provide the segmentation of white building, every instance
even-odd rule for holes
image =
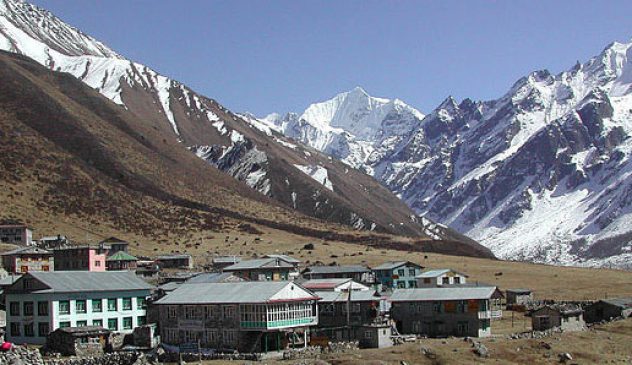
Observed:
[[[126,271],[112,272],[64,271],[56,272],[30,272],[24,275],[5,291],[6,319],[6,340],[16,343],[44,344],[49,333],[61,327],[101,326],[116,332],[131,333],[135,327],[146,323],[146,300],[152,287],[134,274]]]
[[[339,292],[352,290],[353,291],[367,291],[371,289],[368,286],[358,283],[348,278],[335,278],[331,279],[314,279],[305,281],[300,284],[307,289],[313,291],[330,291]]]
[[[455,271],[451,269],[437,269],[423,272],[416,276],[417,283],[417,287],[439,287],[453,285],[460,285],[465,284],[468,277],[468,275]]]

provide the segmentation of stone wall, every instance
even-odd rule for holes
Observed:
[[[0,364],[15,365],[106,365],[143,365],[149,363],[143,355],[138,353],[111,353],[96,357],[90,357],[82,358],[78,357],[62,358],[43,358],[39,351],[34,349],[29,349],[22,346],[14,346],[13,350],[3,353],[0,352]]]

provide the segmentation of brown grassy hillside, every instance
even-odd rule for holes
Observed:
[[[50,71],[22,56],[2,53],[0,61],[0,219],[17,219],[33,225],[39,235],[67,233],[77,240],[115,234],[140,242],[164,243],[176,241],[185,244],[197,233],[207,236],[238,229],[240,223],[252,224],[297,236],[357,242],[388,242],[394,239],[390,235],[360,234],[347,227],[308,217],[258,193],[199,159],[153,123],[112,103],[70,75]],[[407,244],[406,249],[421,249],[421,245],[448,253],[489,256],[489,251],[476,244],[440,243],[419,239],[419,243]]]

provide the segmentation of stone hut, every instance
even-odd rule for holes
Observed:
[[[535,331],[543,331],[554,328],[559,328],[563,331],[582,331],[585,327],[585,322],[583,318],[583,311],[579,306],[573,305],[546,305],[531,312],[532,328]]]
[[[49,334],[46,345],[49,350],[55,351],[67,356],[75,355],[76,356],[97,356],[102,355],[109,344],[110,331],[100,326],[85,326],[83,327],[69,327],[59,328]]]

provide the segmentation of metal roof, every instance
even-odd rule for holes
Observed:
[[[287,262],[277,258],[264,258],[260,259],[257,259],[242,261],[229,266],[223,269],[225,271],[233,271],[253,269],[266,268],[288,268],[290,269],[294,267]]]
[[[606,299],[600,300],[603,302],[619,307],[624,309],[627,308],[632,308],[632,298],[627,297],[629,298],[618,298]]]
[[[234,279],[234,281],[241,281],[241,279],[236,277],[231,273],[203,273],[193,277],[186,280],[185,283],[189,284],[200,283],[217,283],[226,282],[227,279]]]
[[[323,279],[313,279],[302,282],[301,285],[306,288],[314,290],[319,289],[328,289],[326,288],[332,289],[338,286],[352,281],[352,278],[325,278]]]
[[[22,276],[20,281],[30,276],[39,281],[48,287],[48,289],[34,290],[33,293],[81,292],[92,291],[113,291],[136,290],[149,290],[154,288],[151,285],[139,278],[134,273],[127,271],[93,272],[87,271],[63,271],[41,272],[32,271]],[[10,291],[11,287],[6,291]]]
[[[189,254],[175,254],[173,255],[163,255],[156,257],[156,260],[165,260],[184,259],[189,259],[193,257]]]
[[[274,300],[275,296],[287,287],[292,291],[298,289],[299,297],[287,297],[286,301],[309,300],[314,300],[319,299],[313,293],[292,282],[285,281],[267,282],[254,282],[214,283],[183,284],[177,289],[166,296],[155,302],[155,304],[230,304],[253,303],[267,303],[273,301],[285,301],[281,299]]]
[[[166,292],[169,292],[174,290],[178,288],[182,283],[178,282],[167,282],[167,283],[160,285],[159,288],[160,289]]]
[[[218,257],[214,257],[212,260],[213,263],[236,263],[241,261],[241,257],[237,256],[216,256]]]
[[[382,264],[378,266],[373,268],[373,270],[392,270],[399,267],[407,265],[410,265],[418,267],[422,267],[422,266],[412,262],[408,261],[390,261]]]
[[[306,269],[305,272],[309,274],[323,274],[344,273],[361,273],[370,272],[370,269],[364,266],[358,265],[351,265],[347,266],[313,266]]]
[[[139,259],[123,251],[118,251],[112,255],[107,257],[105,261],[136,261]]]
[[[423,272],[415,277],[418,278],[433,278],[438,277],[445,274],[449,272],[452,272],[465,277],[468,277],[468,275],[456,271],[451,269],[438,269],[436,270],[432,270],[424,272]]]
[[[101,243],[113,243],[124,244],[128,244],[128,245],[130,244],[126,241],[113,236],[110,237],[105,239],[100,242]]]
[[[270,258],[278,258],[289,263],[293,264],[297,264],[301,263],[301,261],[293,257],[287,255],[277,254],[270,254],[265,256],[265,257]]]
[[[432,288],[398,289],[394,290],[390,298],[390,302],[424,301],[462,300],[475,299],[486,299],[491,298],[497,287],[492,286],[482,287],[484,286],[470,287],[458,287],[448,286],[450,287]]]
[[[53,255],[53,253],[47,250],[36,247],[23,247],[2,253],[0,255],[1,256],[19,255],[24,254],[34,254],[49,255]]]
[[[348,292],[321,291],[316,291],[315,294],[322,299],[318,302],[327,303],[340,302],[344,302],[348,301]],[[379,301],[380,297],[375,295],[375,291],[351,291],[351,302]]]

